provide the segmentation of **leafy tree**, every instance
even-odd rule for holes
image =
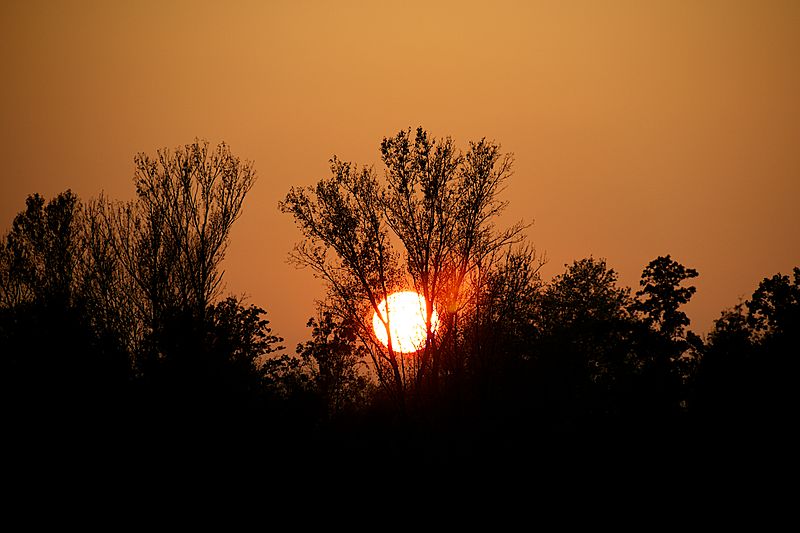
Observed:
[[[778,338],[786,336],[797,338],[800,321],[800,268],[796,267],[793,270],[793,279],[786,275],[777,274],[770,278],[765,278],[753,294],[751,300],[746,304],[749,312],[749,322],[757,336]]]
[[[207,354],[206,371],[206,380],[211,381],[215,390],[212,395],[216,401],[223,403],[233,401],[243,404],[255,404],[264,391],[264,368],[267,360],[274,354],[283,350],[282,338],[274,334],[269,325],[269,321],[264,318],[265,310],[254,305],[245,306],[237,298],[229,297],[217,303],[210,305],[207,314],[208,327],[205,348]]]
[[[575,424],[583,424],[618,413],[617,396],[630,370],[632,319],[628,311],[631,300],[630,289],[617,286],[618,275],[608,267],[605,260],[590,257],[573,262],[564,273],[557,276],[545,289],[537,319],[539,353],[537,363],[540,374],[540,387],[544,390],[547,414],[556,414],[557,420]]]
[[[8,388],[12,396],[44,398],[42,405],[70,405],[71,399],[95,399],[97,406],[114,403],[96,399],[112,390],[127,393],[134,363],[138,396],[130,405],[149,403],[157,408],[189,406],[198,412],[211,406],[213,397],[221,403],[258,396],[266,385],[262,360],[275,350],[278,340],[259,316],[264,311],[229,300],[216,304],[223,273],[220,268],[232,224],[240,215],[242,203],[254,180],[252,165],[235,158],[224,144],[211,151],[207,142],[198,142],[173,150],[161,150],[155,158],[140,153],[136,158],[137,201],[115,204],[102,197],[82,205],[69,190],[47,203],[38,194],[28,198],[26,210],[18,215],[0,250],[0,341],[5,349],[9,380],[18,384]]]
[[[298,345],[296,351],[310,375],[313,386],[321,397],[325,407],[327,417],[332,418],[365,402],[368,389],[368,381],[363,369],[365,356],[363,347],[358,344],[354,326],[350,323],[336,323],[330,311],[323,311],[318,318],[311,318],[306,325],[312,329],[312,339]]]
[[[631,311],[639,317],[646,329],[639,331],[637,343],[637,354],[640,377],[630,405],[638,408],[642,419],[648,418],[654,422],[667,420],[676,421],[678,415],[685,413],[687,406],[689,381],[694,373],[697,357],[702,349],[702,342],[698,335],[684,329],[690,322],[687,316],[680,308],[689,301],[697,289],[693,286],[682,286],[683,282],[699,276],[695,269],[685,267],[667,255],[658,257],[650,262],[643,270],[640,282],[641,289],[636,293],[636,299],[630,306]]]
[[[557,276],[547,288],[545,292],[543,305],[547,311],[541,318],[544,328],[551,330],[563,326],[572,327],[573,324],[596,320],[604,322],[628,316],[626,308],[630,302],[630,289],[617,287],[618,276],[616,272],[607,266],[605,259],[595,259],[590,257],[579,260],[568,266],[566,272]]]
[[[448,434],[462,446],[493,450],[495,437],[506,441],[512,434],[517,441],[532,427],[529,407],[539,390],[534,363],[539,354],[535,326],[541,304],[542,283],[539,273],[544,261],[531,246],[524,245],[501,250],[487,261],[489,267],[477,269],[468,277],[468,285],[475,288],[472,298],[463,305],[455,328],[446,328],[439,341],[439,356],[442,360],[442,384],[433,404],[427,407],[428,423],[433,431]],[[454,446],[445,442],[443,446]]]
[[[19,414],[33,409],[39,415],[48,412],[57,413],[71,409],[79,413],[118,407],[129,377],[127,359],[118,345],[98,337],[89,317],[87,299],[81,290],[82,224],[82,208],[78,199],[70,190],[47,202],[38,194],[27,197],[26,210],[15,217],[11,231],[3,238],[0,271],[2,302],[0,309],[0,345],[4,360],[6,382],[3,390]]]
[[[461,349],[471,352],[474,359],[474,371],[484,374],[491,373],[492,368],[511,358],[531,358],[531,343],[537,319],[540,315],[543,285],[539,273],[545,259],[537,257],[536,252],[531,246],[506,249],[499,260],[492,259],[493,268],[483,270],[478,273],[483,278],[475,280],[474,286],[481,288],[469,310],[469,319],[462,328],[464,339]]]
[[[746,435],[750,432],[756,432],[764,438],[781,432],[794,415],[798,399],[794,382],[797,371],[797,347],[800,342],[800,268],[793,269],[793,277],[777,274],[762,281],[749,299],[722,313],[708,336],[707,344],[699,364],[695,386],[695,413],[705,428]]]
[[[473,143],[465,154],[456,149],[451,139],[435,140],[419,127],[412,140],[411,131],[401,131],[394,137],[382,140],[381,157],[386,169],[383,183],[371,167],[359,169],[334,157],[331,161],[331,177],[307,189],[292,188],[280,206],[282,211],[292,214],[304,237],[291,256],[297,265],[309,267],[328,283],[327,309],[339,320],[354,323],[358,338],[369,354],[380,383],[400,401],[424,387],[436,387],[437,379],[446,371],[433,330],[432,315],[435,308],[440,313],[440,337],[457,330],[466,305],[474,299],[477,288],[470,284],[470,276],[489,267],[497,251],[520,239],[521,224],[497,232],[493,221],[506,205],[497,198],[511,172],[512,157],[501,153],[498,145],[485,140]],[[398,288],[412,288],[425,297],[426,341],[414,357],[404,357],[391,343],[391,308],[381,320],[390,340],[386,348],[375,338],[370,321],[380,302]],[[402,254],[395,251],[394,246],[399,244]]]
[[[406,258],[406,266],[415,290],[425,297],[427,338],[431,339],[431,317],[434,305],[442,309],[442,320],[445,331],[457,330],[460,311],[475,300],[475,295],[482,289],[475,282],[483,272],[489,271],[498,251],[517,240],[523,227],[520,223],[502,231],[495,231],[493,220],[506,206],[498,197],[511,173],[513,155],[501,153],[499,146],[484,139],[470,145],[470,149],[464,154],[459,153],[450,138],[438,141],[429,138],[425,131],[418,127],[413,143],[408,132],[400,132],[393,138],[384,139],[381,145],[381,155],[386,168],[387,189],[382,199],[387,222],[402,243]],[[432,365],[432,376],[435,380],[443,369],[437,350],[422,351],[419,363],[421,375]]]
[[[692,411],[703,423],[706,428],[718,429],[722,425],[729,425],[738,417],[741,421],[752,420],[753,396],[753,380],[756,376],[757,356],[753,329],[749,323],[745,303],[739,303],[731,309],[724,310],[714,323],[714,327],[708,336],[705,348],[697,368],[696,378],[693,384],[693,396]]]
[[[356,170],[352,165],[333,158],[331,162],[332,177],[306,190],[292,188],[284,201],[280,205],[282,212],[291,212],[306,238],[294,248],[291,258],[298,266],[308,266],[329,283],[328,301],[331,312],[339,319],[353,319],[358,326],[357,334],[369,351],[381,382],[388,388],[393,385],[401,387],[403,382],[401,367],[402,362],[391,345],[385,353],[373,339],[367,316],[370,310],[377,312],[379,303],[399,285],[400,272],[397,265],[398,257],[392,252],[387,228],[381,214],[377,178],[371,169]],[[386,320],[392,319],[390,309]]]
[[[688,302],[696,291],[694,286],[682,287],[681,282],[697,277],[698,273],[695,269],[687,268],[672,259],[668,255],[658,257],[650,262],[643,271],[640,282],[641,289],[636,293],[637,300],[632,306],[632,310],[639,313],[648,325],[666,338],[673,340],[685,339],[684,327],[689,325],[689,319],[680,307]]]
[[[15,217],[11,230],[5,238],[3,258],[5,268],[0,291],[4,303],[8,306],[26,301],[40,301],[57,299],[66,305],[71,302],[74,290],[74,277],[79,253],[77,236],[80,220],[80,207],[77,197],[70,191],[65,191],[46,204],[44,198],[37,194],[27,197],[26,209]]]

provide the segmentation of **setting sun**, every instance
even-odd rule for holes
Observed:
[[[388,345],[388,337],[381,318],[386,316],[387,300],[389,309],[392,344],[395,351],[405,353],[415,352],[423,346],[426,338],[425,309],[426,304],[424,297],[413,291],[395,292],[379,304],[380,317],[376,312],[373,316],[373,326],[376,336],[384,345]],[[432,330],[435,330],[438,322],[438,316],[434,308],[432,316]]]

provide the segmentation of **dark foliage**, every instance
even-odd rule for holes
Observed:
[[[419,129],[414,138],[406,131],[381,143],[388,185],[381,190],[375,171],[332,160],[333,176],[310,191],[292,190],[282,208],[298,218],[307,239],[297,246],[295,259],[312,267],[331,284],[329,297],[309,321],[310,337],[288,355],[261,308],[233,297],[220,298],[222,260],[232,225],[253,182],[253,168],[232,156],[224,145],[210,152],[205,142],[136,159],[137,201],[113,204],[102,197],[83,204],[70,190],[49,201],[33,194],[0,243],[0,362],[3,409],[15,442],[96,442],[113,456],[160,458],[206,454],[230,461],[247,456],[310,465],[330,464],[417,467],[424,464],[462,465],[480,458],[509,465],[513,458],[541,461],[567,456],[586,465],[623,452],[644,458],[668,448],[675,465],[721,443],[715,438],[777,442],[791,429],[797,403],[796,371],[800,324],[800,268],[762,280],[750,299],[724,311],[705,340],[693,333],[683,308],[697,290],[687,283],[699,275],[666,254],[645,266],[637,293],[619,285],[616,272],[602,258],[579,259],[548,283],[538,276],[542,263],[520,235],[520,224],[499,232],[490,221],[505,205],[495,197],[510,172],[511,158],[483,140],[461,154],[449,139],[435,140]],[[375,341],[369,311],[404,279],[427,297],[425,343],[416,354],[399,354]],[[433,322],[434,301],[440,314],[436,328]]]
[[[798,365],[797,356],[800,343],[800,268],[795,267],[791,276],[777,274],[762,281],[750,299],[722,313],[710,335],[697,371],[694,410],[701,426],[708,431],[719,432],[748,440],[759,438],[777,442],[789,434],[798,403],[796,380]]]

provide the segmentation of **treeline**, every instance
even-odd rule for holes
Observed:
[[[204,141],[135,158],[136,200],[118,203],[102,197],[82,202],[69,190],[48,201],[38,195],[30,196],[0,245],[0,345],[4,410],[16,424],[68,424],[69,431],[135,428],[136,432],[236,432],[293,446],[416,454],[435,459],[505,447],[512,449],[571,436],[759,434],[764,437],[783,432],[794,419],[796,363],[800,320],[800,268],[762,280],[749,300],[723,312],[705,339],[693,333],[683,307],[696,291],[690,282],[699,274],[665,254],[645,265],[637,291],[619,285],[616,272],[598,257],[576,261],[548,283],[538,275],[542,262],[522,235],[524,224],[497,230],[495,221],[505,204],[496,198],[511,173],[512,158],[484,139],[462,154],[450,139],[436,140],[419,130],[384,139],[380,149],[386,172],[383,181],[373,171],[333,159],[331,177],[308,189],[292,189],[280,207],[296,219],[304,237],[292,255],[298,264],[313,268],[328,284],[329,291],[309,323],[309,339],[290,351],[270,328],[263,308],[220,294],[221,265],[232,226],[256,177],[252,165],[233,156],[225,144],[212,149]],[[413,356],[400,354],[376,340],[371,311],[392,289],[413,288],[427,300],[427,340]]]

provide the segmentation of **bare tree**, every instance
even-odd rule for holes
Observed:
[[[79,262],[80,290],[88,316],[96,331],[115,336],[127,353],[134,354],[144,338],[145,328],[142,293],[122,260],[129,250],[122,245],[128,241],[123,239],[113,221],[118,206],[101,194],[98,198],[83,203],[81,212],[82,218],[80,237],[81,256]]]
[[[137,202],[139,223],[147,226],[146,238],[138,244],[145,245],[155,261],[161,261],[162,271],[166,261],[172,262],[171,276],[180,301],[202,314],[218,294],[223,273],[219,268],[226,251],[230,229],[240,215],[243,201],[254,183],[255,175],[251,162],[243,162],[232,154],[224,142],[210,152],[207,141],[196,141],[176,150],[160,150],[155,158],[141,152],[135,159],[136,169],[135,180],[138,198]]]
[[[127,322],[122,330],[130,334],[126,342],[132,354],[149,350],[142,343],[154,332],[163,327],[170,315],[178,311],[191,313],[199,325],[203,323],[209,306],[219,294],[223,273],[219,266],[224,257],[231,228],[240,215],[244,198],[254,183],[255,173],[252,164],[235,157],[224,142],[211,151],[207,141],[196,141],[174,150],[162,149],[154,157],[141,153],[134,158],[136,169],[134,177],[137,199],[127,202],[110,202],[102,198],[88,204],[86,211],[87,271],[94,273],[88,288],[99,298],[107,312],[114,314],[110,319]]]

